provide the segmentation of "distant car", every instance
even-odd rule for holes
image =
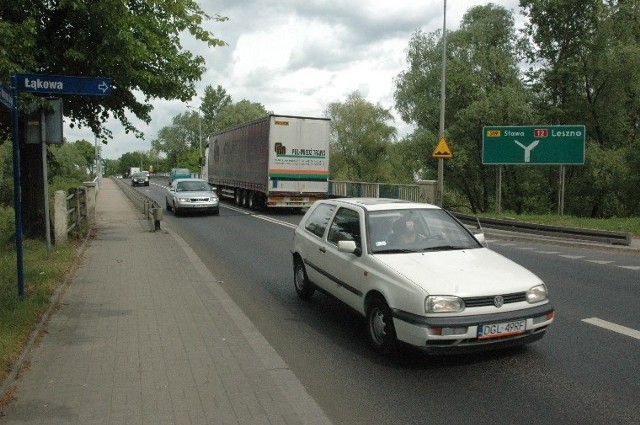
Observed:
[[[174,180],[178,179],[191,178],[192,176],[190,170],[187,168],[172,168],[170,172],[168,184],[170,185],[172,184]]]
[[[435,353],[470,351],[527,344],[543,337],[554,316],[546,285],[536,275],[510,260],[487,248],[483,234],[475,235],[445,210],[433,205],[386,199],[364,198],[319,200],[307,211],[294,233],[292,254],[295,290],[300,298],[309,299],[317,289],[329,294],[351,307],[366,318],[368,338],[375,350],[383,354],[394,352],[401,342]]]
[[[134,186],[144,185],[145,186],[149,186],[149,179],[148,175],[143,172],[136,172],[138,173],[134,173],[131,177],[131,185]]]
[[[173,181],[166,195],[166,207],[167,211],[173,211],[175,215],[188,212],[198,212],[215,214],[219,214],[219,199],[214,188],[202,179],[189,178],[187,179],[178,179]]]

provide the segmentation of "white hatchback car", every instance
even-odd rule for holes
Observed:
[[[345,198],[318,201],[308,210],[295,231],[292,251],[295,289],[299,297],[308,299],[318,290],[332,295],[366,317],[369,340],[378,353],[389,354],[397,348],[399,341],[436,353],[468,351],[526,344],[542,338],[554,317],[554,309],[550,302],[546,285],[533,273],[486,247],[484,235],[474,235],[462,224],[445,210],[433,205],[378,198]]]

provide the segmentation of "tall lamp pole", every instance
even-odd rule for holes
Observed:
[[[445,89],[446,67],[446,0],[444,1],[443,36],[442,60],[441,89],[440,96],[440,109],[439,132],[439,140],[443,140],[445,135]],[[437,204],[442,207],[443,203],[444,184],[443,180],[444,176],[444,158],[438,158],[438,168],[437,191]]]

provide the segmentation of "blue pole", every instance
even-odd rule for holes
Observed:
[[[15,224],[16,242],[17,266],[18,294],[20,298],[24,297],[25,290],[24,285],[23,252],[23,232],[22,219],[20,173],[19,125],[18,121],[17,82],[17,78],[15,74],[11,74],[11,91],[13,103],[12,110],[13,159],[14,177],[14,196]]]

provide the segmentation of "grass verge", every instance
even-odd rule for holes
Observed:
[[[65,279],[65,275],[69,272],[77,252],[78,246],[72,240],[67,246],[54,246],[48,254],[45,241],[25,240],[23,244],[23,266],[25,294],[21,299],[18,294],[17,271],[17,259],[15,245],[3,240],[0,246],[0,321],[0,384],[6,379],[14,363],[18,359],[37,324],[50,305],[52,295]]]

